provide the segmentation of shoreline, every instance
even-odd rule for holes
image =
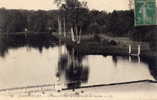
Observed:
[[[142,57],[157,57],[157,52],[150,50],[150,49],[147,45],[149,44],[134,41],[127,39],[129,40],[125,40],[128,38],[126,36],[123,41],[121,38],[119,39],[118,39],[119,37],[112,37],[104,35],[100,35],[100,40],[94,40],[95,37],[91,35],[87,36],[82,36],[82,40],[81,40],[80,44],[73,43],[70,39],[70,37],[66,37],[66,38],[62,36],[58,36],[54,34],[46,34],[45,35],[49,35],[45,37],[56,41],[50,41],[52,42],[56,42],[54,43],[59,44],[59,40],[58,42],[59,38],[61,43],[63,46],[63,44],[67,46],[67,48],[75,48],[80,55],[87,55],[91,54],[96,55],[106,55],[129,56],[133,56],[129,54],[129,44],[134,45],[132,46],[137,46],[137,44],[141,44],[141,52],[139,56]],[[116,45],[105,43],[107,42],[113,40],[116,44]],[[137,48],[133,47],[132,50],[132,52],[136,54],[137,52]],[[16,35],[20,37],[21,35],[25,35],[23,34],[11,34],[8,36]],[[28,34],[29,37],[31,37],[31,35],[35,35],[35,36],[32,37],[35,38],[36,35],[38,35],[40,36],[40,34],[33,34]],[[43,33],[40,33],[43,35],[45,34]],[[4,34],[2,35],[6,36],[6,34]],[[41,38],[44,36],[39,37]],[[26,37],[25,40],[27,37],[26,35]],[[25,33],[24,31],[23,33]]]
[[[130,55],[129,52],[129,48],[127,47],[113,46],[109,45],[105,45],[98,43],[91,44],[86,42],[87,43],[81,43],[76,45],[72,44],[74,43],[64,42],[67,47],[70,48],[75,48],[79,54],[83,55],[87,55],[91,54],[96,55],[108,55],[123,56],[134,56],[134,55]],[[150,50],[146,49],[142,49],[140,55],[138,56],[143,57],[157,57],[157,52],[154,52]],[[131,49],[133,50],[131,51],[136,53],[138,51],[135,49]],[[137,56],[139,55],[135,55],[135,58]]]

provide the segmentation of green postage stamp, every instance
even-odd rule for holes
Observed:
[[[156,0],[135,0],[135,26],[148,25],[157,25],[156,9]]]

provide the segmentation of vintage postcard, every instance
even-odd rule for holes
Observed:
[[[14,99],[35,99],[37,98],[45,100],[50,99],[88,99],[121,100],[157,100],[156,91],[157,93],[157,5],[156,0],[78,0],[0,0],[0,97],[7,100]]]

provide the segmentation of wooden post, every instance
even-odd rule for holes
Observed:
[[[127,53],[131,54],[131,45],[129,43],[129,52]]]
[[[141,52],[141,45],[138,45],[138,51],[137,55],[139,56]]]
[[[129,58],[129,62],[133,61],[132,60],[130,55]]]
[[[138,58],[138,64],[141,62],[140,57],[141,56],[137,56]]]

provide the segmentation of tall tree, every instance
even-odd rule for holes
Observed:
[[[63,21],[66,21],[66,29],[70,30],[71,27],[73,27],[73,29],[77,28],[76,27],[81,29],[81,28],[86,25],[82,24],[85,22],[82,22],[82,17],[86,17],[84,18],[83,19],[84,21],[87,17],[88,13],[87,4],[88,3],[84,1],[82,2],[81,2],[77,0],[55,0],[55,4],[56,3],[60,10],[60,11],[59,15],[63,23]],[[79,30],[75,30],[74,29],[74,33],[77,33],[75,32]]]

